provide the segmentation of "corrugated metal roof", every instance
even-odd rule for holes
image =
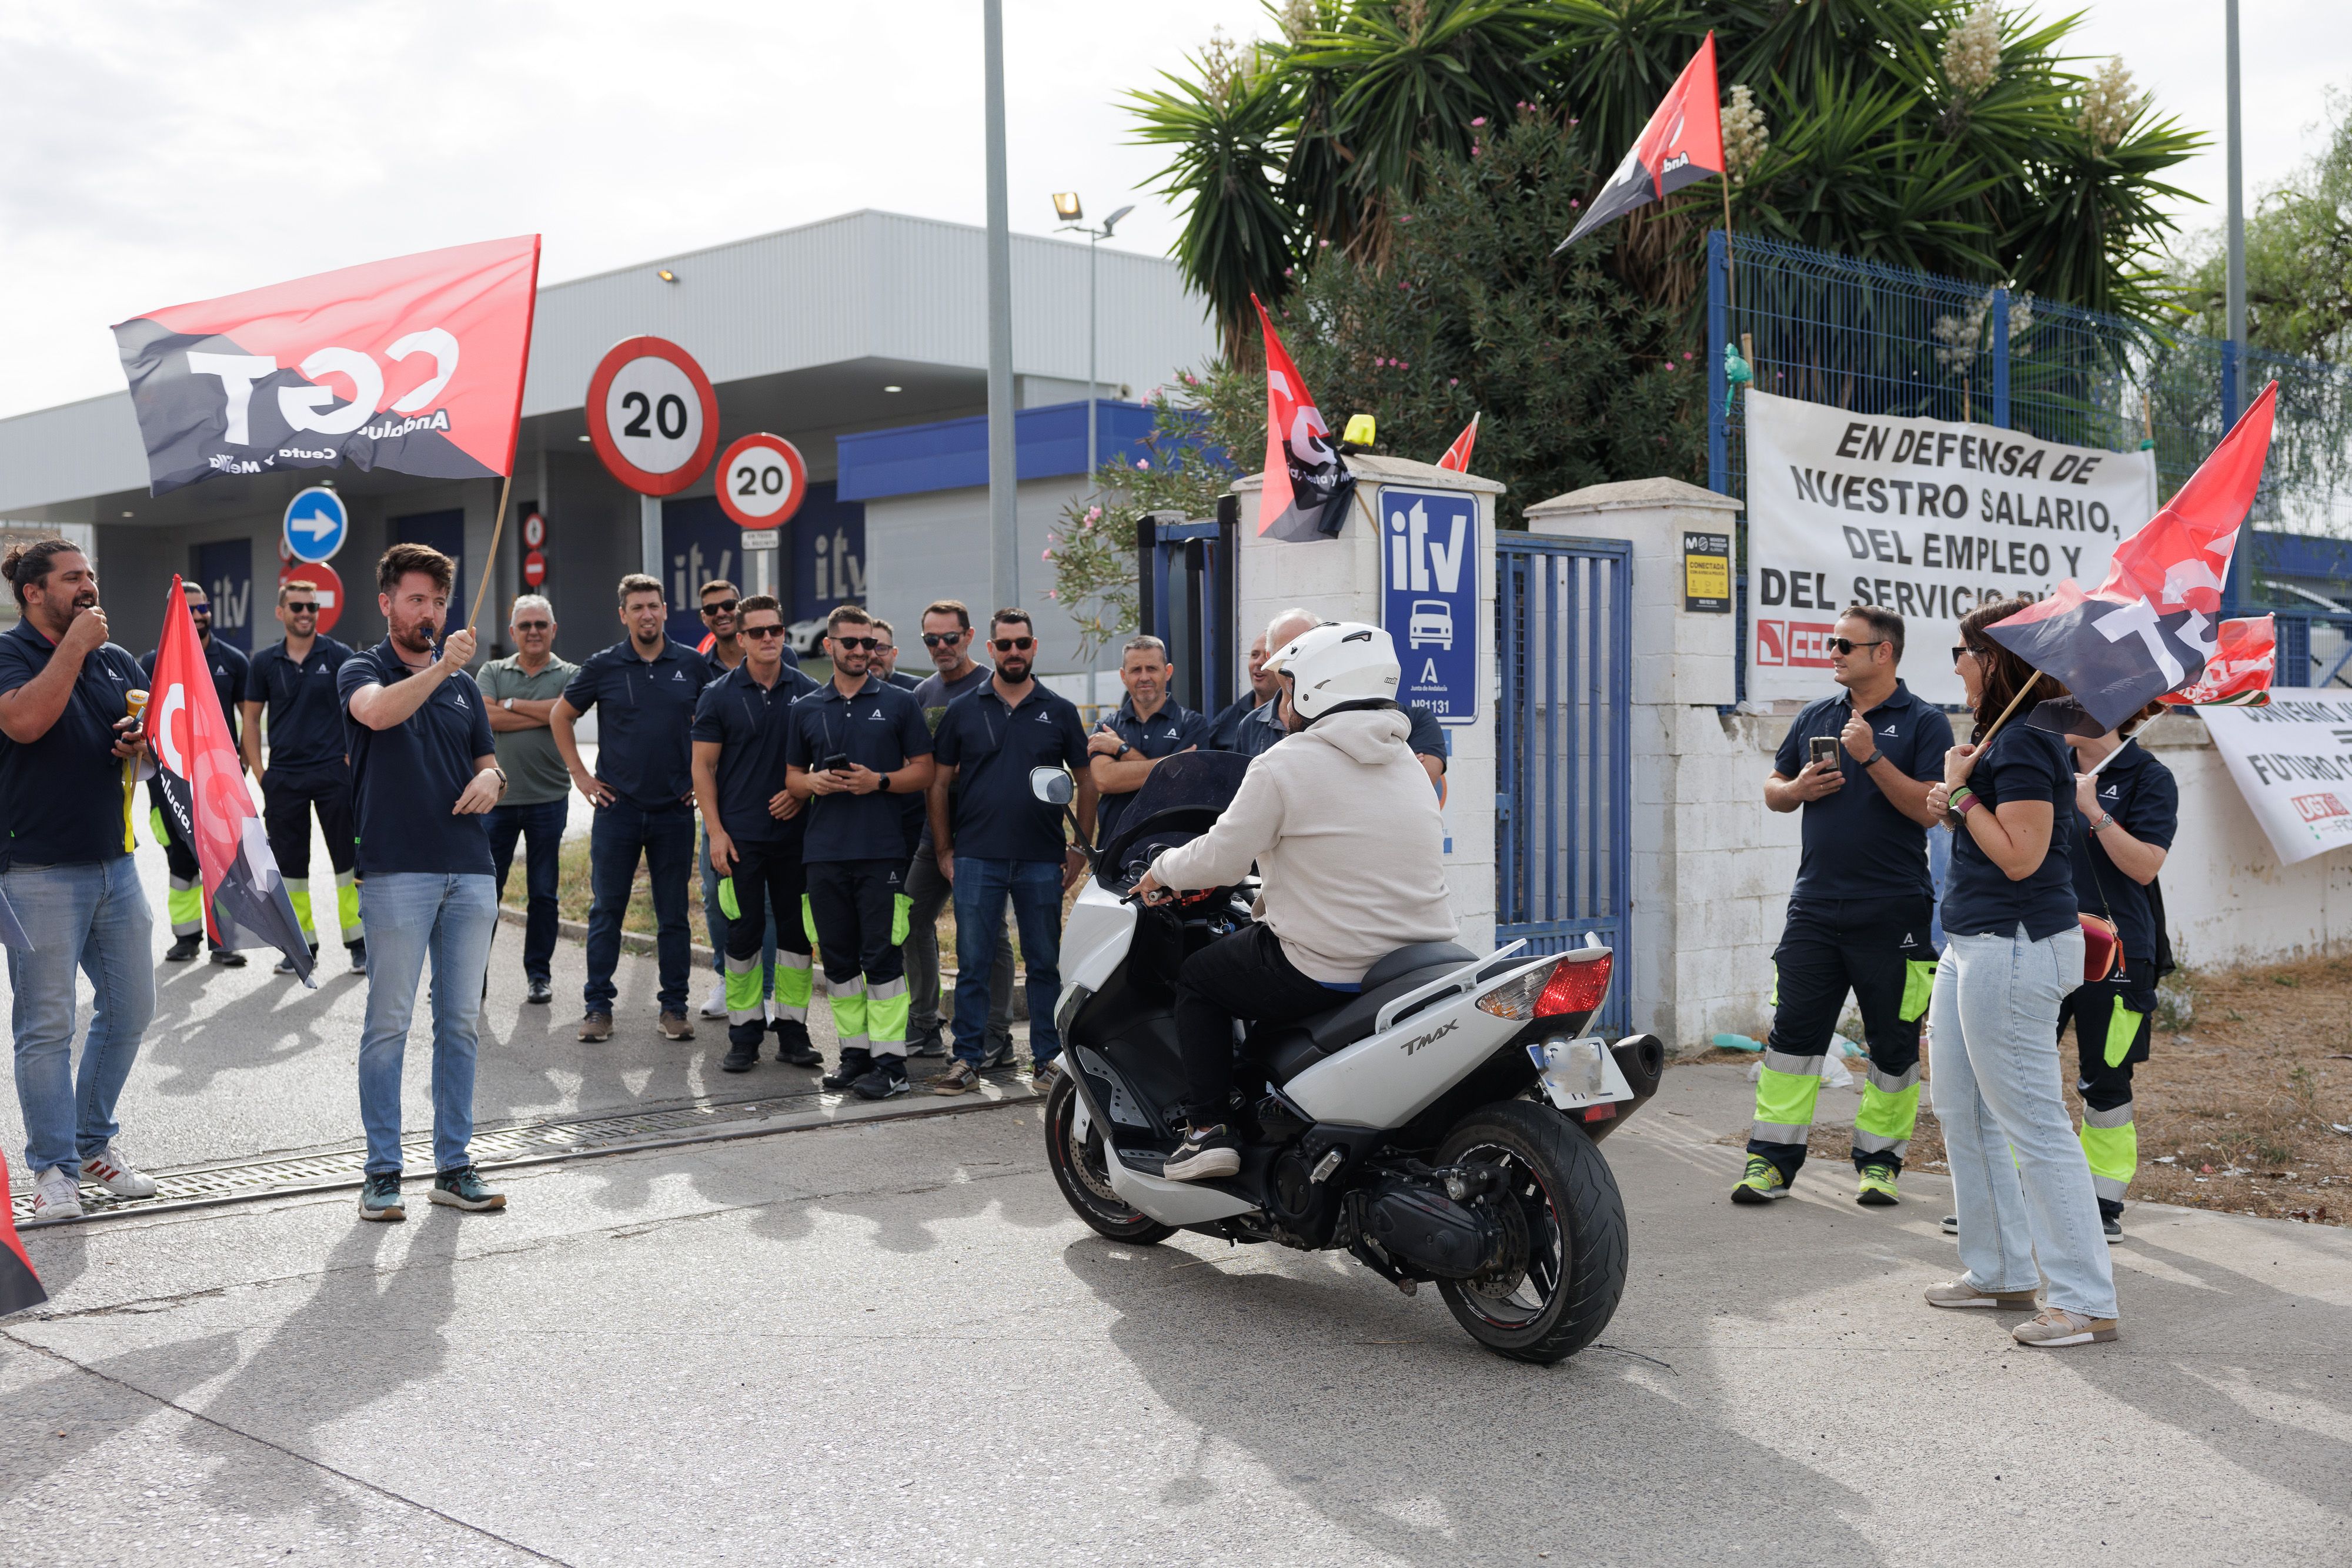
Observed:
[[[580,408],[596,360],[621,338],[647,333],[673,339],[694,354],[715,382],[730,382],[872,358],[984,370],[986,356],[984,229],[869,210],[541,288],[523,410],[526,418]],[[0,513],[147,486],[145,462],[127,391],[0,420]],[[1171,260],[1101,249],[1099,377],[1139,395],[1213,352],[1214,334]],[[1016,373],[1082,382],[1087,375],[1087,246],[1017,234],[1012,241]],[[674,285],[656,276],[665,267],[677,275]]]

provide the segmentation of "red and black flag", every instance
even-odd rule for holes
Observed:
[[[1479,415],[1474,413],[1474,418],[1441,457],[1436,465],[1439,468],[1467,473],[1478,429]]]
[[[510,473],[534,305],[540,237],[527,235],[366,264],[224,298],[153,310],[113,328],[148,455],[152,495],[216,476],[344,465],[446,478],[499,476]]]
[[[1566,248],[1596,227],[1702,179],[1722,177],[1724,169],[1714,34],[1710,31],[1605,185],[1593,198],[1580,222],[1554,253]]]
[[[48,1300],[25,1250],[15,1227],[5,1158],[0,1158],[0,1317],[28,1309]]]
[[[2114,551],[2106,578],[2088,595],[2069,579],[2048,598],[1986,630],[1987,635],[2064,684],[2097,734],[2111,731],[2147,703],[2197,682],[2218,653],[2221,591],[2238,532],[2254,500],[2272,441],[2276,388],[2272,382],[2167,506]],[[2037,725],[2082,734],[2084,725],[2051,722],[2059,716],[2036,714]]]
[[[190,617],[177,576],[169,593],[154,669],[147,727],[173,834],[179,842],[195,845],[203,876],[205,905],[213,937],[226,949],[275,947],[287,956],[306,986],[313,986],[311,955],[247,789],[239,759]]]
[[[1335,537],[1342,530],[1357,481],[1342,461],[1326,423],[1262,306],[1253,294],[1264,330],[1268,402],[1267,440],[1257,533],[1286,541],[1303,542]]]

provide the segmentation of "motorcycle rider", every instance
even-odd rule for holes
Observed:
[[[1394,700],[1402,671],[1389,632],[1361,622],[1324,622],[1276,651],[1265,662],[1280,679],[1280,716],[1294,743],[1269,749],[1252,763],[1232,802],[1206,835],[1159,855],[1134,890],[1148,902],[1163,902],[1176,891],[1238,883],[1256,862],[1265,877],[1254,924],[1192,954],[1178,972],[1174,1012],[1187,1082],[1188,1135],[1162,1168],[1169,1180],[1193,1180],[1234,1175],[1240,1150],[1224,1120],[1233,1086],[1234,1020],[1281,1023],[1326,1010],[1359,990],[1362,974],[1390,952],[1410,944],[1450,940],[1457,933],[1443,866],[1444,829],[1437,801],[1407,740],[1411,722]]]

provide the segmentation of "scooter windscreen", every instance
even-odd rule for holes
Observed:
[[[1160,759],[1124,810],[1119,828],[1099,856],[1095,875],[1101,887],[1123,894],[1131,889],[1159,852],[1199,836],[1212,825],[1236,794],[1250,759],[1242,754],[1218,751],[1189,751]]]

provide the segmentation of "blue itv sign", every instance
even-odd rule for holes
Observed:
[[[1471,493],[1388,488],[1381,491],[1383,584],[1382,622],[1394,641],[1402,673],[1397,701],[1425,707],[1443,725],[1468,725],[1475,719],[1480,629],[1477,570],[1477,497]]]

